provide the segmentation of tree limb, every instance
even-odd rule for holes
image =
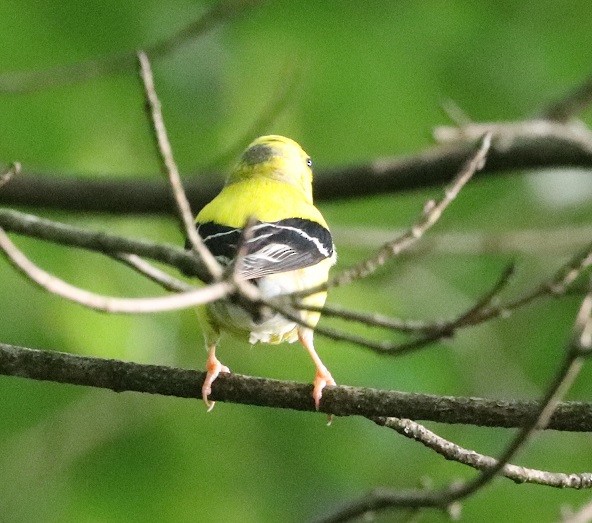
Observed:
[[[110,255],[118,255],[122,253],[131,253],[176,267],[188,276],[196,276],[203,281],[208,281],[208,274],[201,262],[190,252],[173,245],[164,245],[137,239],[131,239],[114,235],[101,231],[89,230],[8,209],[0,209],[0,227],[7,231],[16,233],[66,246],[74,247]],[[3,190],[10,186],[9,183]]]
[[[0,343],[0,374],[10,376],[110,389],[117,392],[132,391],[195,399],[201,398],[201,388],[206,372],[155,365],[150,365],[26,348]],[[465,424],[511,428],[522,426],[525,421],[531,418],[538,405],[536,401],[507,401],[476,398],[438,396],[358,387],[339,386],[325,388],[319,411],[340,416],[357,415],[368,417],[390,416],[455,424]],[[222,374],[214,383],[211,399],[218,401],[314,412],[315,408],[311,397],[311,385],[231,374]],[[559,404],[547,428],[561,431],[592,432],[592,403],[576,402],[564,402]]]
[[[174,214],[175,205],[166,182],[153,177],[110,178],[99,174],[95,178],[60,175],[56,173],[38,174],[27,173],[25,168],[23,173],[0,191],[0,204],[73,211],[103,212],[113,214]],[[450,180],[474,150],[474,143],[462,141],[431,147],[417,154],[378,159],[365,163],[317,170],[315,182],[315,201],[327,201],[398,192],[442,185]],[[515,130],[511,141],[499,146],[495,138],[480,177],[524,169],[539,169],[553,167],[592,167],[592,151],[579,141],[560,135],[540,135],[528,128]],[[205,177],[197,176],[185,179],[185,187],[192,209],[199,210],[221,190],[223,176],[218,174]]]

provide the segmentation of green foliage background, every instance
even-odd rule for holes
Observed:
[[[274,1],[187,45],[153,66],[175,155],[184,175],[208,170],[268,106],[278,88],[294,70],[300,77],[291,102],[265,131],[289,135],[300,142],[319,166],[334,166],[418,151],[429,145],[431,128],[448,122],[439,109],[441,100],[452,98],[476,121],[522,119],[590,74],[592,4],[586,1],[414,2]],[[95,390],[0,376],[0,521],[303,521],[377,486],[414,487],[427,480],[437,486],[474,473],[363,419],[338,419],[327,429],[324,416],[223,404],[207,415],[201,402]],[[412,318],[448,318],[466,307],[493,282],[506,263],[515,258],[520,269],[507,297],[526,291],[564,262],[574,249],[549,242],[544,231],[561,229],[574,246],[590,240],[577,237],[576,227],[592,224],[592,180],[589,173],[563,169],[545,173],[520,173],[471,183],[432,233],[486,234],[476,248],[460,238],[446,247],[403,257],[371,279],[332,293],[331,303]],[[573,297],[539,304],[505,319],[462,332],[456,338],[404,358],[388,359],[351,345],[318,338],[317,349],[339,383],[443,394],[536,399],[560,360],[580,299]],[[0,162],[21,161],[28,170],[89,176],[159,175],[138,81],[133,72],[22,96],[0,95]],[[144,362],[202,368],[206,357],[194,312],[125,317],[99,314],[47,295],[24,281],[5,263],[0,263],[0,341],[19,345]],[[1,0],[0,71],[39,69],[138,48],[166,37],[205,10],[205,4],[185,0],[117,2]],[[342,268],[373,251],[371,237],[407,227],[436,190],[321,204],[321,208],[334,230]],[[462,504],[465,521],[557,521],[563,505],[579,506],[590,499],[590,493],[558,490],[500,480]],[[78,285],[112,295],[149,295],[158,290],[125,269],[99,257],[22,239],[18,241],[38,263]],[[312,378],[312,365],[297,346],[251,347],[226,338],[218,354],[236,372],[306,382]],[[556,471],[592,470],[591,435],[544,433],[517,457],[520,464]],[[179,244],[183,242],[173,219],[160,217],[76,215],[38,210],[39,214],[89,227]],[[441,434],[469,448],[496,455],[512,431],[428,424]],[[517,248],[496,249],[487,234],[534,230]],[[570,394],[571,398],[591,401],[589,365]],[[423,521],[445,521],[445,514],[426,511]],[[380,515],[379,521],[394,521],[396,513]]]

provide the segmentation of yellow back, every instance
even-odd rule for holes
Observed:
[[[248,217],[255,217],[258,221],[273,222],[288,218],[303,218],[317,222],[327,228],[327,225],[321,214],[312,204],[308,202],[299,189],[288,183],[268,178],[252,178],[226,185],[218,196],[203,208],[196,217],[196,222],[205,223],[211,221],[224,225],[238,228],[243,227]]]

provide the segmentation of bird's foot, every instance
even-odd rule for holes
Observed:
[[[202,397],[207,408],[207,412],[209,412],[215,407],[215,402],[208,399],[208,398],[211,393],[211,386],[221,372],[226,373],[230,373],[230,369],[226,366],[222,365],[220,361],[216,358],[215,354],[210,353],[207,360],[206,367],[207,373],[202,388]]]
[[[331,386],[335,386],[336,384],[331,374],[326,367],[322,366],[317,366],[315,377],[313,383],[313,393],[312,395],[314,402],[316,410],[319,410],[320,402],[322,395],[323,390],[327,385]]]

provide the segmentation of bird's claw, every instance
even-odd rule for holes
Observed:
[[[336,383],[327,368],[317,368],[315,376],[313,383],[313,393],[312,395],[314,402],[316,410],[318,411],[320,406],[320,401],[322,397],[322,393],[324,389],[327,385],[335,387]]]
[[[211,393],[211,388],[213,383],[221,372],[226,373],[230,373],[230,369],[226,366],[222,365],[215,355],[209,355],[206,366],[207,373],[202,388],[202,398],[207,408],[207,412],[209,412],[215,407],[215,402],[208,399],[208,398]]]

